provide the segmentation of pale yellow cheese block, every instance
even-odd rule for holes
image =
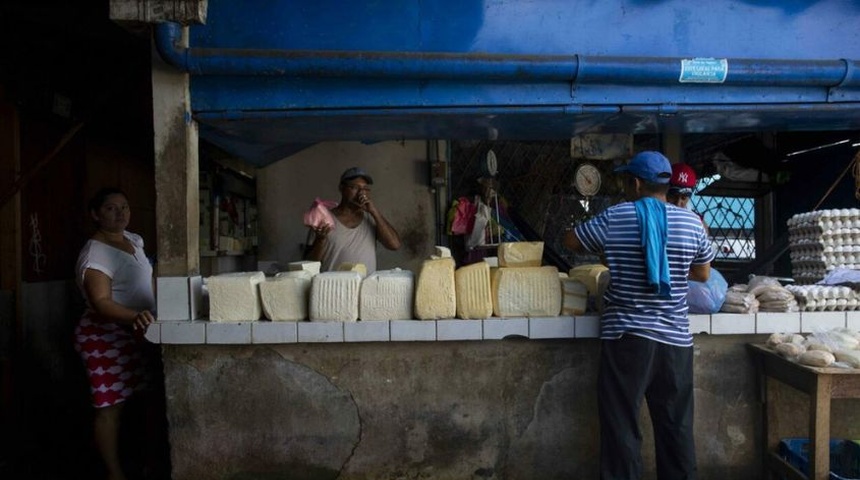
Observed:
[[[337,271],[354,271],[359,273],[363,278],[367,276],[367,270],[366,266],[362,263],[345,262],[338,265],[334,270]]]
[[[603,296],[610,283],[610,274],[608,268],[601,264],[588,264],[579,266],[572,268],[569,272],[569,278],[578,280],[587,286],[589,297],[593,299],[595,307],[599,313],[603,311]]]
[[[364,321],[381,320],[407,320],[412,319],[414,295],[414,273],[408,270],[395,269],[378,271],[367,276],[361,283],[359,309],[359,318]]]
[[[490,280],[490,265],[485,262],[478,262],[455,270],[456,312],[457,317],[463,319],[484,319],[492,316],[493,309]]]
[[[493,309],[495,316],[502,317],[528,316],[533,317],[558,316],[561,309],[562,302],[558,271],[555,266],[544,266],[542,267],[500,267],[493,277],[492,282],[492,289]]]
[[[352,322],[357,321],[359,310],[359,291],[362,278],[360,273],[352,271],[344,272],[331,271],[333,272],[323,272],[314,276],[312,280],[309,304],[309,317],[311,321],[331,321]]]
[[[455,262],[452,257],[425,260],[421,267],[416,284],[415,299],[415,317],[421,320],[454,318],[456,313],[455,270]]]
[[[500,267],[537,267],[541,265],[544,243],[542,242],[504,242],[499,244],[498,251],[498,261]]]
[[[287,271],[307,271],[314,275],[319,274],[321,269],[321,262],[317,261],[295,261],[287,264]]]
[[[237,272],[235,273],[228,273],[207,277],[206,284],[209,295],[209,320],[213,322],[229,322],[252,321],[258,320],[262,315],[262,309],[258,285],[265,280],[264,272]]]
[[[259,284],[263,313],[270,321],[301,321],[308,319],[308,305],[312,276],[308,271],[294,271],[292,272],[284,272]]]
[[[576,279],[566,278],[560,278],[562,293],[562,309],[561,314],[571,316],[582,315],[587,311],[588,290],[585,284]]]
[[[451,251],[448,247],[440,246],[435,246],[434,250],[435,252],[435,257],[438,258],[445,258],[452,257]]]

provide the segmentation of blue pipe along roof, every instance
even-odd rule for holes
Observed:
[[[210,0],[205,24],[187,27],[188,48],[182,46],[183,26],[166,22],[156,26],[156,46],[163,60],[191,75],[191,114],[200,125],[201,137],[261,167],[308,145],[325,140],[373,141],[430,138],[467,139],[564,139],[580,133],[658,133],[669,128],[682,133],[721,133],[772,130],[860,130],[860,3],[834,0],[757,1],[717,0],[696,6],[682,0],[608,0],[604,2],[569,0],[469,2],[449,0],[358,2],[313,1],[282,2]]]

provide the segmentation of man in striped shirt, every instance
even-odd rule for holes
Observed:
[[[665,202],[672,168],[667,158],[658,152],[646,151],[635,155],[629,163],[615,169],[624,175],[624,192],[629,201],[611,207],[566,235],[565,244],[569,249],[603,255],[610,272],[610,285],[604,297],[605,308],[601,318],[601,353],[598,380],[598,398],[601,433],[601,453],[600,468],[602,480],[637,480],[642,477],[641,434],[638,417],[643,398],[647,401],[654,431],[658,479],[695,479],[696,469],[693,427],[693,351],[686,302],[688,280],[707,281],[715,254],[699,217],[690,211]]]

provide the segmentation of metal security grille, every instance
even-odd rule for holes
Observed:
[[[454,198],[478,194],[478,179],[488,176],[485,165],[486,153],[492,149],[497,159],[498,192],[508,203],[511,214],[527,239],[544,241],[546,249],[568,266],[599,261],[596,257],[589,255],[575,255],[564,248],[562,244],[565,227],[577,225],[624,199],[619,178],[612,172],[619,161],[588,161],[600,170],[604,181],[598,194],[588,199],[581,196],[574,187],[574,171],[584,160],[570,158],[570,141],[547,141],[525,142],[501,141],[457,141],[451,143],[451,191]],[[717,252],[717,260],[747,262],[755,258],[755,198],[704,196],[697,194],[718,179],[717,175],[700,179],[692,199],[692,208],[703,216]]]
[[[756,215],[754,198],[740,197],[706,196],[695,194],[691,200],[694,210],[703,216],[705,222],[709,228],[709,233],[717,252],[717,259],[731,261],[735,260],[742,261],[754,260],[756,256],[755,233]],[[717,176],[700,179],[694,191],[699,192],[719,178],[718,174]]]
[[[588,200],[579,196],[573,185],[574,172],[581,162],[570,158],[570,141],[513,142],[487,141],[470,142],[452,142],[451,160],[452,194],[454,198],[476,194],[478,179],[487,175],[485,164],[487,152],[492,149],[497,159],[498,170],[496,176],[499,194],[508,202],[510,212],[527,239],[544,241],[546,251],[568,265],[597,262],[596,257],[589,255],[575,255],[565,249],[562,244],[565,226],[579,223],[622,199],[620,190],[614,183],[612,174],[613,162],[591,162],[603,172],[604,182],[599,194]]]

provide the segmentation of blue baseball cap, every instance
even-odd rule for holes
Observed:
[[[672,168],[668,159],[660,153],[655,151],[644,151],[637,154],[627,164],[615,168],[614,172],[628,172],[634,176],[646,181],[659,184],[668,184],[672,174]]]

